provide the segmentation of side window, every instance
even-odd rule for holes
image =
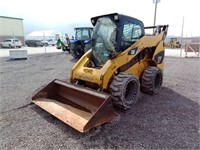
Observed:
[[[141,26],[134,23],[129,22],[125,22],[123,30],[122,41],[122,45],[121,45],[123,49],[124,50],[134,43],[136,41],[141,37],[142,31]]]
[[[134,24],[133,30],[132,39],[139,39],[140,38],[142,33],[141,26],[139,25]]]
[[[3,42],[13,42],[10,40],[6,40]]]
[[[131,41],[133,26],[133,24],[131,23],[126,22],[128,23],[124,24],[123,33],[123,40],[126,41]]]

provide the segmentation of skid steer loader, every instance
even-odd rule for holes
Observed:
[[[92,48],[81,57],[71,70],[71,78],[70,83],[61,81],[56,79],[49,84],[32,97],[32,101],[37,105],[67,124],[81,132],[86,132],[95,127],[110,121],[115,116],[114,105],[123,109],[127,109],[136,103],[140,91],[150,94],[155,94],[159,92],[161,88],[163,80],[164,58],[164,46],[163,42],[167,34],[168,25],[164,25],[148,27],[144,27],[142,21],[131,17],[116,13],[105,15],[91,18],[91,21],[94,26],[94,32],[92,38]],[[145,35],[145,29],[151,29],[155,32],[151,35]]]

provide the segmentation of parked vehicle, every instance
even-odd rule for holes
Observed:
[[[164,45],[165,43],[165,47],[172,48],[172,49],[175,48],[181,48],[181,44],[180,43],[177,39],[178,38],[170,38],[170,42],[165,42]]]
[[[25,44],[29,47],[34,47],[41,46],[42,47],[44,45],[42,41],[43,40],[25,40]]]
[[[69,38],[68,40],[67,37],[65,41],[61,41],[60,37],[57,41],[57,42],[56,46],[57,44],[56,48],[58,49],[62,49],[62,51],[68,51],[70,54],[70,46],[69,48],[70,44]]]
[[[46,39],[48,40],[44,40],[42,41],[43,45],[48,46],[48,45],[52,45],[52,46],[56,45],[57,41],[56,41],[52,39]]]
[[[20,40],[16,39],[7,39],[2,42],[1,43],[1,47],[4,48],[12,48],[17,47],[21,48],[22,46],[22,42]]]
[[[91,39],[93,31],[93,28],[91,27],[77,27],[79,28],[75,28],[75,38],[70,41],[71,42],[70,45],[70,51],[73,58],[77,59],[81,58],[84,53],[86,53],[90,48],[91,50],[91,41],[92,41]]]

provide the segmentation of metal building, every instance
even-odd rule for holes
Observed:
[[[0,16],[0,42],[1,42],[6,39],[11,38],[16,38],[20,40],[21,40],[21,41],[24,46],[24,32],[23,23],[23,19],[19,18],[8,17],[4,16]]]

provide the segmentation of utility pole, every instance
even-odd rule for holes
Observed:
[[[184,15],[183,17],[182,25],[181,38],[181,46],[180,57],[182,57],[182,49],[183,41],[182,40],[183,36],[184,24]]]
[[[155,7],[154,16],[154,25],[153,23],[154,27],[156,23],[156,19],[157,9],[157,4],[158,2],[159,4],[160,0],[153,0],[153,3],[155,3]]]
[[[15,35],[14,31],[12,31],[14,42],[14,47],[16,50],[16,44],[15,39]]]
[[[44,43],[45,55],[46,53],[46,44],[45,41],[46,43],[45,37],[45,33],[43,31],[43,39]]]

